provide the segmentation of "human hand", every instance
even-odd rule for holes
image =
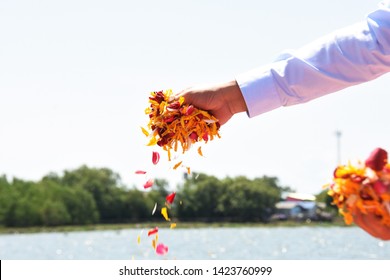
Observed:
[[[238,85],[237,85],[236,81],[231,81],[226,83],[216,85],[199,87],[191,87],[180,92],[174,97],[176,98],[183,96],[186,104],[191,104],[200,109],[210,112],[215,117],[216,117],[221,125],[225,124],[234,114],[246,111],[246,105],[243,97]]]
[[[362,228],[364,230],[371,235],[377,238],[384,240],[390,240],[390,227],[386,226],[381,223],[381,219],[373,213],[369,213],[365,214],[359,212],[354,215],[354,220],[355,224]]]

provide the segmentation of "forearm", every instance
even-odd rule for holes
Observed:
[[[366,21],[337,31],[310,44],[298,50],[285,55],[283,59],[261,68],[252,70],[237,77],[237,81],[246,103],[249,116],[255,116],[282,106],[287,106],[302,103],[356,84],[374,79],[390,71],[390,12],[388,6],[383,5],[376,11],[368,15]]]

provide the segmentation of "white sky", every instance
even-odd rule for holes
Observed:
[[[147,141],[139,127],[147,122],[144,112],[150,91],[172,88],[176,90],[202,83],[214,83],[232,79],[239,73],[273,61],[283,50],[297,48],[327,33],[360,20],[378,4],[376,0],[359,1],[353,0],[328,1],[310,0],[255,1],[251,0],[227,1],[185,1],[175,0],[155,1],[105,0],[30,1],[0,0],[0,173],[25,179],[37,180],[51,171],[60,173],[65,169],[74,169],[83,164],[93,167],[108,167],[121,175],[124,184],[140,186],[145,179],[134,175],[135,169],[145,169],[175,185],[181,176],[181,171],[171,171],[164,155],[157,166],[151,165],[151,150],[157,150],[145,146]],[[284,108],[250,119],[245,114],[237,115],[221,129],[222,138],[203,146],[204,158],[199,158],[195,153],[189,155],[187,161],[193,170],[220,177],[242,175],[252,178],[265,175],[278,177],[281,183],[298,191],[316,194],[330,181],[337,162],[335,130],[342,130],[341,145],[342,161],[364,159],[377,145],[388,149],[390,142],[388,109],[390,102],[390,75],[385,75],[377,80],[320,98],[307,104]]]

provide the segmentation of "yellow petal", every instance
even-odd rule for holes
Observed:
[[[157,139],[154,137],[153,136],[150,140],[150,142],[146,145],[148,146],[152,146],[157,144]]]
[[[146,136],[148,137],[149,135],[149,133],[145,128],[141,127],[142,133]]]
[[[169,219],[168,214],[167,207],[163,207],[161,210],[161,213],[163,217],[164,217],[166,221],[170,221],[170,217]]]

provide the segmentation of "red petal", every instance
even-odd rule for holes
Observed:
[[[372,151],[370,155],[365,162],[365,165],[370,168],[376,171],[381,171],[387,163],[388,157],[387,151],[384,151],[386,150],[379,148],[377,148],[373,151]]]
[[[164,120],[165,123],[170,123],[174,121],[175,120],[175,116],[171,116],[164,118]]]
[[[166,196],[166,201],[171,204],[173,203],[176,193],[177,192],[174,192]]]
[[[191,105],[189,106],[188,107],[185,114],[186,116],[191,115],[194,110],[194,107]]]
[[[192,132],[189,136],[190,139],[193,140],[197,140],[198,138],[198,136],[196,132]]]
[[[135,171],[135,174],[146,174],[147,172],[142,170],[139,170]]]
[[[167,107],[170,109],[179,109],[180,107],[180,103],[177,101],[170,103]]]
[[[154,183],[153,179],[149,179],[144,185],[145,190],[146,189],[152,187]]]
[[[158,227],[153,228],[155,229],[150,229],[148,232],[148,236],[153,235],[151,234],[156,234],[158,231]]]
[[[154,151],[152,157],[152,161],[155,166],[159,161],[160,157],[159,153]]]
[[[373,186],[374,191],[379,195],[380,195],[387,192],[387,186],[381,181],[376,181]]]

